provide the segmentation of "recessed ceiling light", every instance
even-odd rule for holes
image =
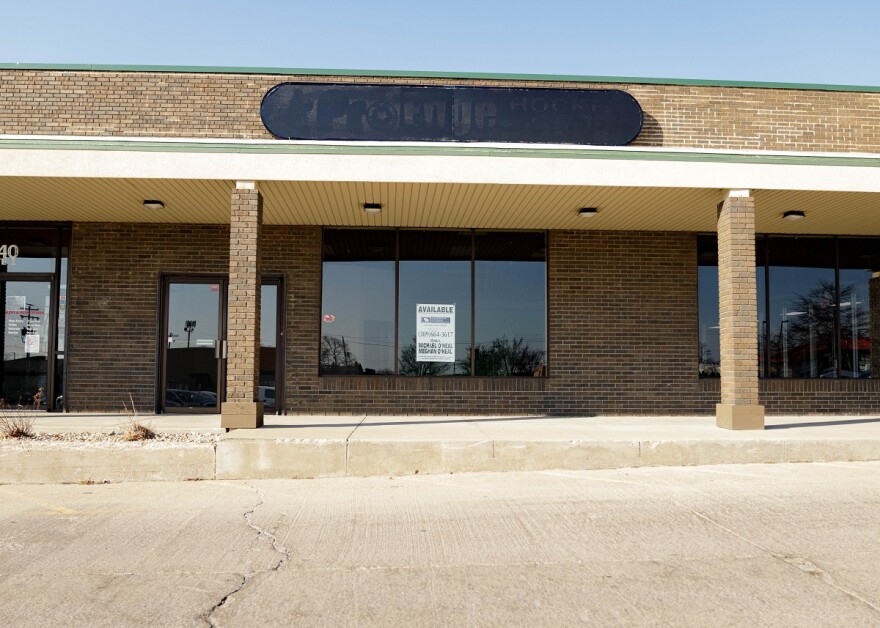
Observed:
[[[382,209],[382,205],[379,203],[363,203],[363,209],[366,213],[375,214],[380,213]]]
[[[578,215],[583,218],[590,218],[595,216],[599,212],[598,208],[592,207],[586,207],[578,210]]]
[[[160,200],[143,200],[143,206],[150,209],[164,209],[164,203]]]
[[[802,211],[786,211],[782,216],[785,220],[796,221],[805,218],[805,213]]]

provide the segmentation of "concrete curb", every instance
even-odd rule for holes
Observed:
[[[113,482],[336,477],[549,470],[587,470],[659,466],[687,466],[754,463],[831,462],[880,460],[880,440],[850,439],[818,440],[755,439],[729,440],[609,441],[554,440],[538,441],[419,441],[316,439],[237,439],[223,439],[215,446],[209,444],[153,447],[133,445],[122,447],[91,446],[63,447],[23,447],[13,444],[0,443],[0,484]]]
[[[209,444],[153,448],[133,445],[126,447],[78,447],[74,448],[52,447],[40,448],[36,447],[22,448],[14,445],[0,444],[0,484],[87,483],[140,481],[179,481],[213,479],[215,474],[216,457],[213,445]]]

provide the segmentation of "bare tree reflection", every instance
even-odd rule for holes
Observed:
[[[450,365],[448,363],[436,362],[417,362],[416,339],[414,335],[412,342],[401,350],[399,361],[399,371],[401,375],[412,376],[438,376],[447,374]]]
[[[346,341],[344,336],[337,336],[323,335],[321,339],[321,347],[320,358],[321,372],[325,374],[363,374],[363,368],[352,352],[349,345]]]
[[[841,377],[861,377],[869,374],[859,365],[869,362],[870,346],[867,322],[869,314],[867,305],[858,301],[854,285],[841,287],[839,308],[834,281],[822,280],[812,289],[804,295],[795,295],[779,313],[780,318],[778,328],[770,330],[770,376],[799,378],[838,377],[838,364]],[[865,345],[865,357],[859,355],[860,345]],[[842,347],[837,344],[839,326]]]
[[[543,372],[545,351],[533,349],[526,343],[522,337],[509,339],[503,335],[487,343],[476,346],[474,352],[474,364],[476,374],[480,376],[532,376]],[[469,360],[462,360],[456,364],[468,376],[471,372],[471,364]]]

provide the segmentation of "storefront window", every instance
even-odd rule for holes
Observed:
[[[487,376],[544,375],[546,366],[546,246],[544,233],[402,230],[354,230],[327,229],[324,233],[323,297],[321,351],[321,373],[345,375],[397,374],[407,376]]]
[[[839,298],[840,326],[840,367],[839,376],[845,378],[867,378],[880,376],[880,344],[872,341],[880,334],[880,312],[874,313],[874,308],[880,307],[880,240],[867,238],[839,238],[839,273],[840,285]]]
[[[770,325],[767,318],[768,313],[767,306],[767,238],[759,236],[756,241],[755,249],[756,263],[757,314],[758,320],[758,327],[757,331],[758,337],[758,369],[759,377],[767,377],[769,369],[768,352],[768,336]]]
[[[471,262],[472,236],[471,232],[439,231],[400,231],[400,245],[398,320],[398,371],[400,375],[417,376],[470,375],[471,315]],[[454,314],[448,325],[439,323],[436,331],[419,323],[427,318],[443,318],[450,313]],[[435,334],[448,334],[442,338],[428,334]],[[435,307],[420,309],[419,305]],[[444,345],[448,345],[449,351],[442,350]],[[448,344],[444,338],[452,339]]]
[[[347,375],[390,374],[394,373],[395,327],[395,275],[396,235],[394,231],[340,230],[327,229],[324,233],[323,293],[320,356],[321,374]]]
[[[713,236],[698,236],[698,301],[699,323],[699,376],[703,378],[719,377],[720,351],[719,328],[718,272],[717,249],[717,239]]]
[[[529,376],[544,373],[546,350],[546,243],[544,233],[511,233],[477,233],[475,237],[475,319],[474,368],[476,375],[491,376]]]
[[[880,284],[874,275],[880,270],[880,239],[871,238],[759,236],[756,241],[756,266],[759,376],[778,378],[868,378],[880,371],[880,358],[871,341],[880,332],[880,316],[874,316],[870,308],[880,300]],[[699,275],[700,359],[699,373],[701,377],[716,376],[718,370],[717,357],[718,293],[716,237],[700,236],[698,240]]]
[[[769,377],[800,378],[836,377],[836,320],[835,241],[831,238],[770,237],[768,243],[769,265],[768,365]]]
[[[54,273],[56,269],[56,260],[58,255],[59,229],[53,228],[4,227],[0,232],[0,273]]]

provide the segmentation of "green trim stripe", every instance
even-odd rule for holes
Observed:
[[[184,153],[292,154],[426,156],[476,156],[532,158],[591,159],[715,163],[880,167],[880,156],[863,157],[824,155],[789,155],[625,150],[581,148],[562,148],[540,149],[528,147],[488,147],[437,145],[430,146],[320,145],[273,142],[254,144],[222,142],[190,142],[99,140],[81,139],[70,140],[52,139],[0,138],[0,149],[130,151]]]
[[[196,73],[231,74],[325,76],[344,77],[428,78],[520,81],[598,83],[612,83],[747,88],[880,93],[880,86],[863,86],[824,84],[722,80],[600,76],[496,73],[418,71],[400,71],[249,67],[120,65],[89,64],[0,63],[0,70],[17,70],[129,72]]]

